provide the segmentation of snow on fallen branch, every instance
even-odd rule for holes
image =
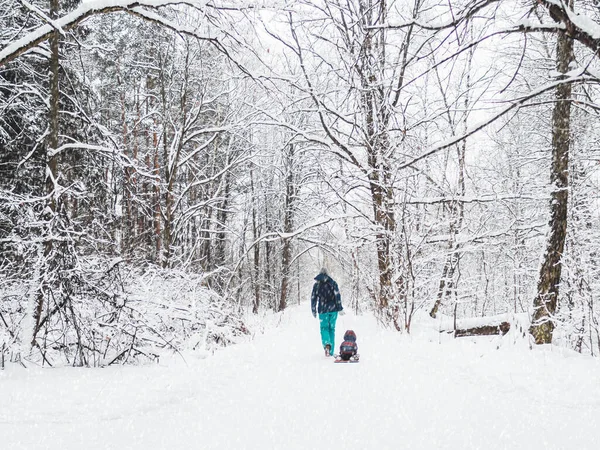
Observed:
[[[507,334],[511,327],[510,323],[505,321],[499,324],[489,325],[483,325],[474,327],[466,328],[457,328],[454,332],[454,336],[457,337],[481,336],[486,335],[501,335],[503,336]]]
[[[505,336],[510,333],[516,337],[522,337],[526,335],[527,325],[529,321],[527,313],[520,313],[518,314],[510,313],[496,315],[461,319],[452,318],[447,316],[443,318],[439,331],[441,333],[452,334],[455,338],[462,337],[489,336]]]

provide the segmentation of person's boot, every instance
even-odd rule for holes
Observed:
[[[324,348],[325,352],[325,356],[327,357],[331,356],[331,346],[330,344],[326,344]]]

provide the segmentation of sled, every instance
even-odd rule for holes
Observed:
[[[335,358],[334,363],[358,363],[359,361],[359,356],[358,354],[353,356],[350,359],[346,360],[341,359],[339,356],[340,355],[335,355]]]

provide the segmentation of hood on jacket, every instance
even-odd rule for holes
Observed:
[[[325,282],[331,278],[327,275],[323,273],[319,273],[314,279],[318,281],[320,281]]]

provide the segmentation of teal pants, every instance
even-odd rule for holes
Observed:
[[[331,352],[334,353],[335,328],[336,322],[339,312],[335,311],[331,312],[319,314],[320,326],[321,338],[323,347],[328,344],[331,346]]]

